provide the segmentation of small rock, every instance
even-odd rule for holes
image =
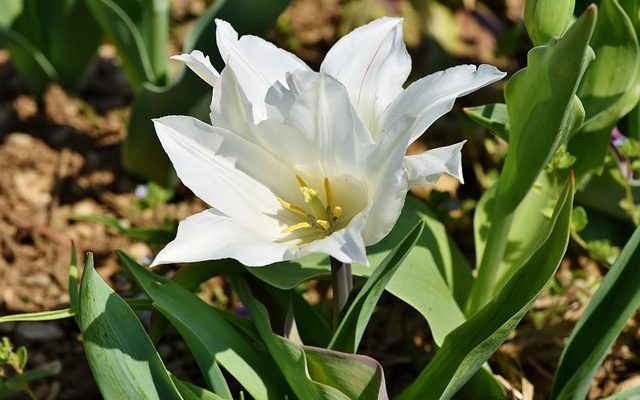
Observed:
[[[51,279],[50,275],[44,272],[38,272],[27,276],[24,280],[24,284],[31,286],[43,287],[47,286],[51,283]]]
[[[26,133],[14,132],[6,136],[5,143],[6,145],[23,148],[28,148],[34,145],[35,139],[30,135]]]
[[[46,341],[59,339],[63,337],[63,332],[55,323],[31,322],[24,322],[19,324],[16,330],[16,335],[24,340],[35,341]]]
[[[49,204],[52,199],[50,191],[50,183],[49,179],[43,179],[42,175],[35,171],[21,171],[14,174],[13,182],[17,192],[23,199],[40,208],[45,207]]]

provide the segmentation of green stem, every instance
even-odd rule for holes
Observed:
[[[498,190],[496,191],[495,202],[491,214],[491,222],[487,236],[487,240],[482,258],[477,269],[477,277],[474,283],[468,300],[466,306],[465,312],[467,316],[471,316],[490,301],[493,295],[498,275],[500,264],[503,258],[507,243],[508,236],[513,220],[513,211],[506,211],[499,202]]]
[[[167,44],[169,40],[169,0],[146,0],[144,10],[144,30],[143,35],[149,58],[156,81],[151,83],[160,86],[166,85],[168,82],[168,59]]]
[[[353,283],[351,265],[346,263],[343,263],[332,257],[330,258],[331,268],[331,283],[333,294],[333,325],[334,329],[337,328],[340,322],[340,314],[342,310],[347,303],[351,292],[353,288]]]

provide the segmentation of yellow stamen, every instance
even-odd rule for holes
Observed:
[[[281,231],[281,233],[286,234],[301,229],[310,228],[313,226],[308,222],[301,222],[296,224],[292,225]]]
[[[329,207],[331,206],[332,202],[332,194],[331,187],[329,179],[325,177],[323,182],[324,184],[324,188],[327,205]]]
[[[300,187],[308,187],[308,185],[301,176],[297,175],[296,174],[296,179]]]
[[[276,197],[282,206],[290,211],[294,212],[295,213],[306,217],[308,215],[307,214],[303,209],[288,202],[279,197],[276,196]]]
[[[329,222],[325,220],[324,220],[319,219],[315,221],[318,225],[322,227],[325,231],[330,229],[331,226]]]
[[[334,218],[339,218],[341,217],[343,212],[342,207],[338,206],[334,206],[332,214],[333,213]]]

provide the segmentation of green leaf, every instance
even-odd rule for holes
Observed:
[[[597,10],[595,5],[588,8],[585,12],[560,39],[553,39],[548,45],[536,47],[529,52],[527,67],[515,73],[506,85],[505,94],[510,124],[509,148],[501,174],[496,186],[495,200],[490,212],[490,223],[485,249],[477,267],[478,274],[465,310],[469,316],[488,302],[495,288],[499,267],[505,253],[508,235],[515,210],[530,190],[539,175],[561,144],[565,144],[569,134],[578,128],[584,118],[584,109],[575,94],[584,71],[595,55],[588,45],[596,22]]]
[[[575,231],[578,232],[582,231],[588,224],[588,219],[587,214],[584,208],[580,206],[573,208],[572,217],[572,226]]]
[[[178,390],[184,399],[185,400],[221,400],[226,398],[222,397],[214,393],[185,381],[180,380],[173,375],[171,377]],[[230,399],[232,397],[226,397]]]
[[[102,41],[102,33],[99,26],[87,6],[85,0],[71,0],[53,1],[37,1],[38,6],[42,6],[47,3],[59,9],[60,17],[48,24],[46,33],[50,38],[46,53],[48,58],[58,73],[59,82],[66,88],[77,90],[87,75],[91,61],[96,54],[98,47]],[[70,54],[70,43],[74,50]]]
[[[510,130],[509,119],[506,104],[500,103],[495,104],[490,104],[481,106],[464,108],[463,111],[475,122],[485,127],[497,136],[507,142],[509,141],[509,134]]]
[[[605,398],[601,399],[602,400],[636,400],[640,399],[640,387],[636,387],[634,388],[628,389],[614,394]]]
[[[329,345],[330,349],[353,353],[356,353],[366,327],[373,313],[379,299],[392,277],[416,243],[422,232],[424,224],[420,222],[385,258],[375,269],[345,313]]]
[[[351,399],[386,399],[387,397],[382,366],[373,358],[361,355],[344,353],[308,346],[303,346],[310,378],[317,382],[337,388]]]
[[[71,255],[69,267],[68,278],[69,289],[70,303],[71,308],[78,309],[79,305],[79,288],[77,255],[77,251],[74,243],[72,241],[71,248]]]
[[[3,28],[0,28],[0,42],[10,50],[12,63],[29,87],[32,92],[39,96],[43,94],[47,84],[49,82],[58,80],[58,75],[55,69],[42,51],[31,43],[27,38],[15,31]]]
[[[123,147],[123,163],[130,170],[136,174],[155,181],[162,185],[171,186],[177,184],[177,178],[169,160],[161,146],[153,128],[152,119],[167,115],[190,115],[208,122],[209,106],[211,99],[211,87],[183,66],[174,85],[162,87],[146,84],[138,95],[133,105],[127,135]],[[223,64],[215,45],[215,28],[214,19],[218,18],[229,21],[240,34],[252,34],[261,35],[265,33],[288,4],[290,0],[218,0],[200,17],[185,41],[183,52],[188,53],[195,48],[210,56],[212,63],[220,70]]]
[[[544,210],[552,210],[559,194],[555,193],[554,180],[547,172],[543,172],[515,211],[508,233],[505,254],[498,268],[495,286],[492,293],[497,292],[546,240],[550,233],[554,223],[545,215]],[[484,193],[477,205],[474,217],[474,233],[476,257],[482,259],[491,222],[490,211],[495,201],[495,185]]]
[[[104,282],[96,272],[93,265],[93,255],[88,252],[81,282],[79,319],[85,352],[94,377],[102,394],[106,398],[182,399],[138,318],[128,305]]]
[[[272,360],[269,354],[258,348],[249,340],[228,320],[223,312],[206,304],[192,292],[167,278],[155,274],[137,263],[119,250],[117,254],[123,266],[145,293],[154,301],[154,305],[174,326],[184,338],[199,366],[209,386],[219,394],[225,392],[218,363],[240,382],[252,396],[258,399],[282,399],[286,390],[282,387],[282,378],[272,365]]]
[[[0,28],[9,28],[16,18],[22,13],[23,7],[23,0],[4,0],[0,5]]]
[[[514,275],[495,298],[447,336],[441,348],[415,381],[402,395],[401,399],[450,399],[462,386],[502,344],[543,290],[548,281],[554,274],[564,254],[568,243],[574,185],[571,178],[566,185],[553,213],[553,231],[545,243]]]
[[[327,352],[323,358],[319,353],[323,349],[310,349],[311,361],[307,356],[307,349],[272,333],[267,309],[253,297],[246,281],[239,277],[232,281],[242,302],[248,309],[255,327],[259,335],[290,385],[297,398],[304,399],[338,399],[361,398],[377,398],[367,396],[374,392],[386,399],[382,377],[382,369],[378,371],[377,367],[371,368],[371,358],[366,363],[361,359],[351,357],[348,363],[349,355],[345,355],[335,352]],[[340,367],[344,378],[334,381],[329,375],[337,374]],[[344,379],[349,377],[351,381],[346,385]],[[351,396],[339,389],[347,389]],[[339,367],[333,363],[341,363]],[[333,362],[329,365],[329,358]]]
[[[640,49],[633,25],[626,13],[617,0],[603,0],[600,5],[598,18],[590,44],[594,51],[596,57],[584,74],[579,87],[578,94],[585,108],[586,118],[583,130],[591,132],[603,129],[610,129],[620,118],[628,113],[637,104],[640,97]],[[638,0],[625,0],[625,3],[638,3]]]
[[[140,90],[144,82],[156,82],[156,77],[151,66],[148,53],[140,32],[138,28],[129,15],[115,2],[111,0],[84,0],[102,30],[114,44],[122,61],[123,68],[132,86],[136,92]]]
[[[622,330],[629,319],[640,306],[640,270],[638,266],[640,262],[640,227],[634,233],[622,251],[620,255],[603,280],[574,329],[567,345],[563,351],[556,373],[552,394],[552,399],[582,399],[586,397],[595,373],[615,340]]]
[[[0,317],[0,323],[13,322],[25,322],[40,321],[55,320],[67,318],[72,317],[76,315],[76,309],[70,308],[66,308],[64,309],[49,311],[8,315]]]

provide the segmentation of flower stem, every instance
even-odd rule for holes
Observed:
[[[331,283],[333,294],[333,325],[334,329],[337,328],[340,322],[340,314],[348,300],[353,287],[352,273],[350,264],[342,262],[332,257],[330,258],[331,268]]]

